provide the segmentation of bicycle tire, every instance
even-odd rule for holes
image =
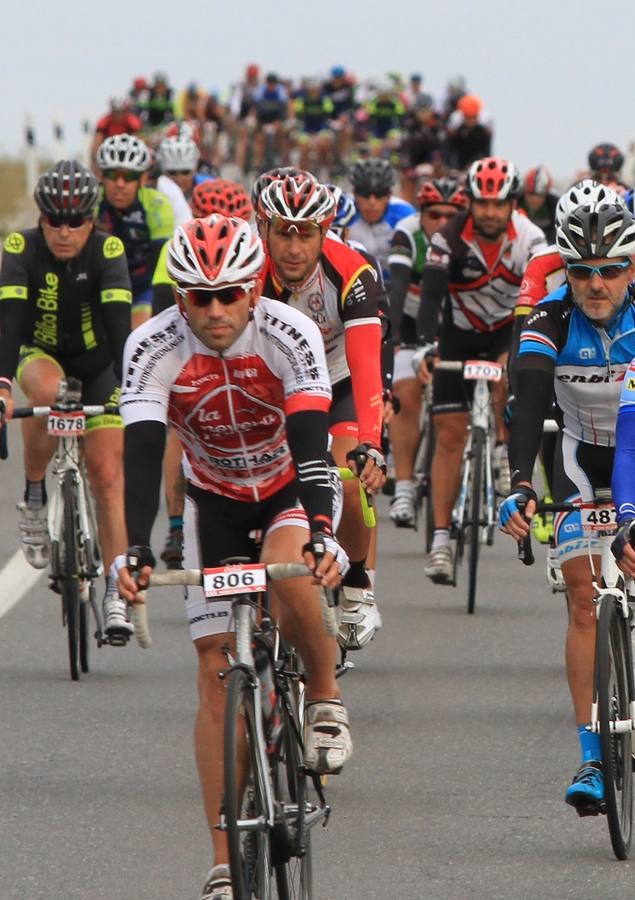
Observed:
[[[89,673],[89,657],[90,637],[89,633],[90,617],[90,600],[85,600],[81,599],[79,613],[80,613],[79,626],[79,649],[80,665],[82,673]],[[94,591],[94,586],[91,584],[88,589],[90,593]]]
[[[63,506],[62,539],[63,566],[60,581],[60,587],[62,596],[63,618],[67,631],[70,679],[79,681],[81,664],[79,659],[80,633],[80,598],[77,568],[77,499],[74,472],[69,470],[64,473],[61,489]]]
[[[472,455],[469,517],[467,525],[469,529],[468,554],[468,591],[467,610],[468,614],[474,614],[477,588],[478,565],[481,541],[481,519],[483,472],[483,455],[485,435],[481,429],[477,428],[473,431],[471,451]]]
[[[272,834],[272,858],[276,876],[278,900],[313,900],[311,833],[306,827],[307,781],[303,765],[302,724],[300,716],[300,701],[297,681],[287,680],[287,689],[278,698],[279,713],[281,718],[281,733],[271,760],[272,777],[279,815]]]
[[[245,832],[238,825],[243,818],[255,819],[266,816],[265,781],[269,776],[267,768],[263,768],[258,746],[252,676],[241,668],[233,668],[227,678],[224,744],[224,793],[223,808],[228,841],[234,900],[271,900],[273,886],[270,835],[266,822],[261,829]]]
[[[615,599],[610,595],[605,595],[602,600],[597,630],[596,647],[597,696],[603,766],[606,813],[611,841],[615,855],[621,861],[628,857],[632,835],[633,789],[632,750],[632,732],[615,733],[610,730],[610,723],[618,719],[630,719],[630,701],[633,696],[633,677],[630,626],[628,621],[622,616]]]

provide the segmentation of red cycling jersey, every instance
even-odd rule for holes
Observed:
[[[562,285],[565,281],[565,267],[562,258],[553,244],[542,251],[535,254],[530,260],[525,271],[514,313],[515,316],[527,316],[531,311],[543,298]]]

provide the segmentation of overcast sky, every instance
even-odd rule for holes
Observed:
[[[294,0],[188,0],[140,1],[23,0],[4,9],[4,37],[0,65],[4,98],[0,154],[16,155],[21,145],[25,113],[32,113],[41,145],[50,145],[51,123],[57,117],[66,124],[70,151],[79,148],[80,122],[87,117],[93,121],[106,111],[108,98],[125,94],[133,77],[164,69],[177,88],[195,80],[204,88],[223,88],[240,77],[248,61],[290,76],[325,73],[333,64],[342,64],[362,78],[394,70],[423,73],[428,91],[440,95],[449,76],[464,73],[470,89],[481,95],[495,123],[495,152],[513,160],[523,169],[542,162],[558,176],[567,176],[583,166],[591,144],[609,140],[625,150],[635,136],[635,1],[619,0],[608,5],[589,0],[464,0],[387,0]]]

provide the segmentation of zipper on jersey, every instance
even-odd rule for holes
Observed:
[[[219,353],[219,357],[222,362],[225,380],[226,393],[231,422],[240,441],[241,448],[243,452],[245,460],[245,466],[252,481],[251,487],[256,503],[260,500],[258,489],[254,483],[255,479],[255,474],[252,468],[248,464],[248,452],[243,435],[238,426],[233,400],[233,396],[227,363],[222,353]]]

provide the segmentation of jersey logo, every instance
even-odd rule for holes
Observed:
[[[121,240],[117,237],[111,236],[104,242],[103,249],[104,258],[111,259],[121,256],[124,252],[124,246]]]
[[[592,359],[597,355],[595,347],[581,347],[579,353],[580,359]]]
[[[15,254],[21,254],[25,248],[25,240],[23,235],[18,232],[11,232],[6,238],[4,244],[4,248],[7,252]]]

